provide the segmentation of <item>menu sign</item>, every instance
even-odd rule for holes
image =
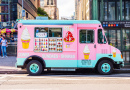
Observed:
[[[41,38],[39,37],[43,37],[43,38],[47,37],[47,33],[45,32],[43,33],[36,33],[36,37]]]
[[[104,21],[103,23],[102,21],[103,27],[116,27],[114,28],[121,27],[119,28],[126,27],[130,27],[130,21]]]

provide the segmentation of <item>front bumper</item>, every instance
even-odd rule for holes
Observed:
[[[123,62],[119,61],[115,61],[117,62],[114,62],[114,67],[115,69],[119,69],[123,67],[124,67],[124,62],[122,61]]]

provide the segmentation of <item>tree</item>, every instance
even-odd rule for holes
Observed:
[[[38,16],[48,16],[49,19],[51,19],[47,13],[48,12],[44,11],[45,10],[39,7],[37,11]]]

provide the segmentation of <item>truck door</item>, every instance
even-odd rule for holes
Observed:
[[[95,37],[96,33],[95,35],[95,29],[79,29],[78,32],[78,51],[77,49],[78,53],[78,67],[89,67],[87,68],[94,66],[92,65],[93,63],[96,59],[96,45],[95,41],[96,41]]]

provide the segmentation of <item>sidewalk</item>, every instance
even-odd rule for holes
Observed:
[[[4,58],[0,57],[0,66],[4,66],[15,67],[16,59],[16,57],[14,56],[9,56]]]
[[[1,58],[0,56],[0,74],[20,74],[24,73],[23,74],[27,72],[25,70],[21,70],[21,68],[17,68],[15,67],[16,61],[16,57],[14,56],[9,56],[5,58]]]

